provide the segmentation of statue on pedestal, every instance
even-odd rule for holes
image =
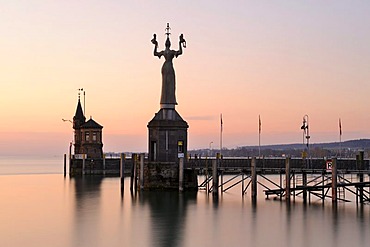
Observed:
[[[160,103],[162,108],[167,108],[174,109],[177,104],[176,100],[175,91],[175,73],[172,61],[174,57],[178,58],[177,57],[182,54],[182,46],[186,49],[186,42],[184,38],[183,39],[183,34],[180,35],[179,40],[179,50],[177,51],[170,49],[171,43],[169,38],[170,34],[170,30],[169,23],[167,23],[166,32],[167,38],[165,44],[165,50],[159,52],[157,51],[158,47],[158,43],[156,39],[156,34],[153,35],[153,39],[151,41],[154,45],[154,55],[161,59],[161,56],[164,56],[165,60],[161,70],[162,76],[162,84],[161,99]]]

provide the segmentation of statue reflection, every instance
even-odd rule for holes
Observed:
[[[197,192],[191,192],[189,191],[181,193],[177,191],[144,191],[139,193],[139,204],[142,206],[148,206],[149,204],[151,219],[151,225],[153,240],[153,246],[181,246],[181,240],[184,235],[184,229],[186,229],[186,219],[187,207],[192,204],[196,204]]]

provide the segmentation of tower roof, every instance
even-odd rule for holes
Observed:
[[[91,118],[87,121],[87,122],[82,125],[81,128],[88,129],[102,129],[103,127]]]
[[[81,103],[79,98],[78,101],[78,102],[75,115],[74,118],[75,119],[82,120],[80,121],[84,122],[86,118],[85,118],[82,108]]]

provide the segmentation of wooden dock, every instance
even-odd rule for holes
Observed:
[[[264,189],[263,191],[266,197],[272,196],[289,201],[293,198],[294,201],[297,196],[302,196],[303,202],[311,202],[311,195],[319,198],[324,202],[326,198],[331,199],[332,203],[336,203],[340,201],[350,202],[346,197],[346,193],[351,193],[355,195],[356,203],[370,203],[370,170],[363,166],[363,160],[357,160],[360,169],[338,169],[338,162],[335,158],[330,160],[329,166],[324,169],[291,168],[291,158],[285,158],[285,167],[276,168],[266,167],[257,167],[257,162],[256,158],[251,158],[249,167],[223,167],[220,159],[212,160],[212,167],[207,166],[203,168],[199,168],[201,173],[205,175],[204,181],[200,184],[199,188],[213,194],[223,193],[241,183],[241,193],[243,197],[249,189],[252,200],[256,200],[257,194],[257,184]],[[273,174],[279,175],[279,182],[273,181],[269,175]],[[231,177],[224,182],[224,175],[231,175]],[[217,176],[217,181],[213,181],[215,176]],[[221,184],[217,183],[221,179]],[[214,171],[217,166],[217,172]],[[259,181],[258,177],[262,178]]]
[[[249,190],[252,200],[256,201],[258,188],[262,187],[266,197],[272,196],[289,201],[301,195],[304,203],[311,201],[311,196],[315,196],[323,201],[328,198],[334,203],[338,201],[348,201],[345,193],[351,193],[355,195],[357,203],[370,203],[370,160],[364,160],[362,151],[355,159],[330,159],[330,167],[328,167],[329,160],[323,159],[313,159],[309,161],[303,159],[279,158],[233,158],[221,159],[219,155],[215,158],[192,159],[188,160],[183,158],[179,160],[179,180],[179,191],[183,190],[183,181],[186,170],[196,170],[198,174],[204,174],[205,180],[199,183],[198,189],[216,195],[223,193],[236,186],[241,184],[241,195],[245,196]],[[122,155],[118,158],[105,158],[100,160],[78,159],[70,159],[70,176],[83,175],[93,175],[120,176],[122,181],[124,175],[131,175],[130,189],[134,191],[144,186],[144,176],[141,169],[146,161],[144,154],[134,154],[131,159]],[[270,175],[279,175],[279,182],[273,181]],[[64,171],[66,171],[66,158],[64,158]],[[229,177],[225,182],[225,175],[232,175]]]

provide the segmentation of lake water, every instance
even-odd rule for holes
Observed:
[[[119,178],[108,178],[92,177],[74,178],[64,177],[62,173],[62,157],[24,159],[12,157],[1,157],[0,162],[0,246],[20,247],[61,246],[105,246],[109,247],[122,246],[276,246],[323,246],[344,247],[370,246],[370,205],[358,206],[354,203],[339,203],[335,209],[328,200],[324,205],[316,199],[310,204],[304,205],[299,197],[289,205],[284,201],[270,199],[266,200],[260,187],[257,204],[253,206],[250,199],[250,191],[243,199],[240,192],[241,188],[237,186],[216,199],[202,191],[195,193],[161,192],[151,192],[131,194],[129,190],[129,179],[125,179],[125,191],[121,194]]]

